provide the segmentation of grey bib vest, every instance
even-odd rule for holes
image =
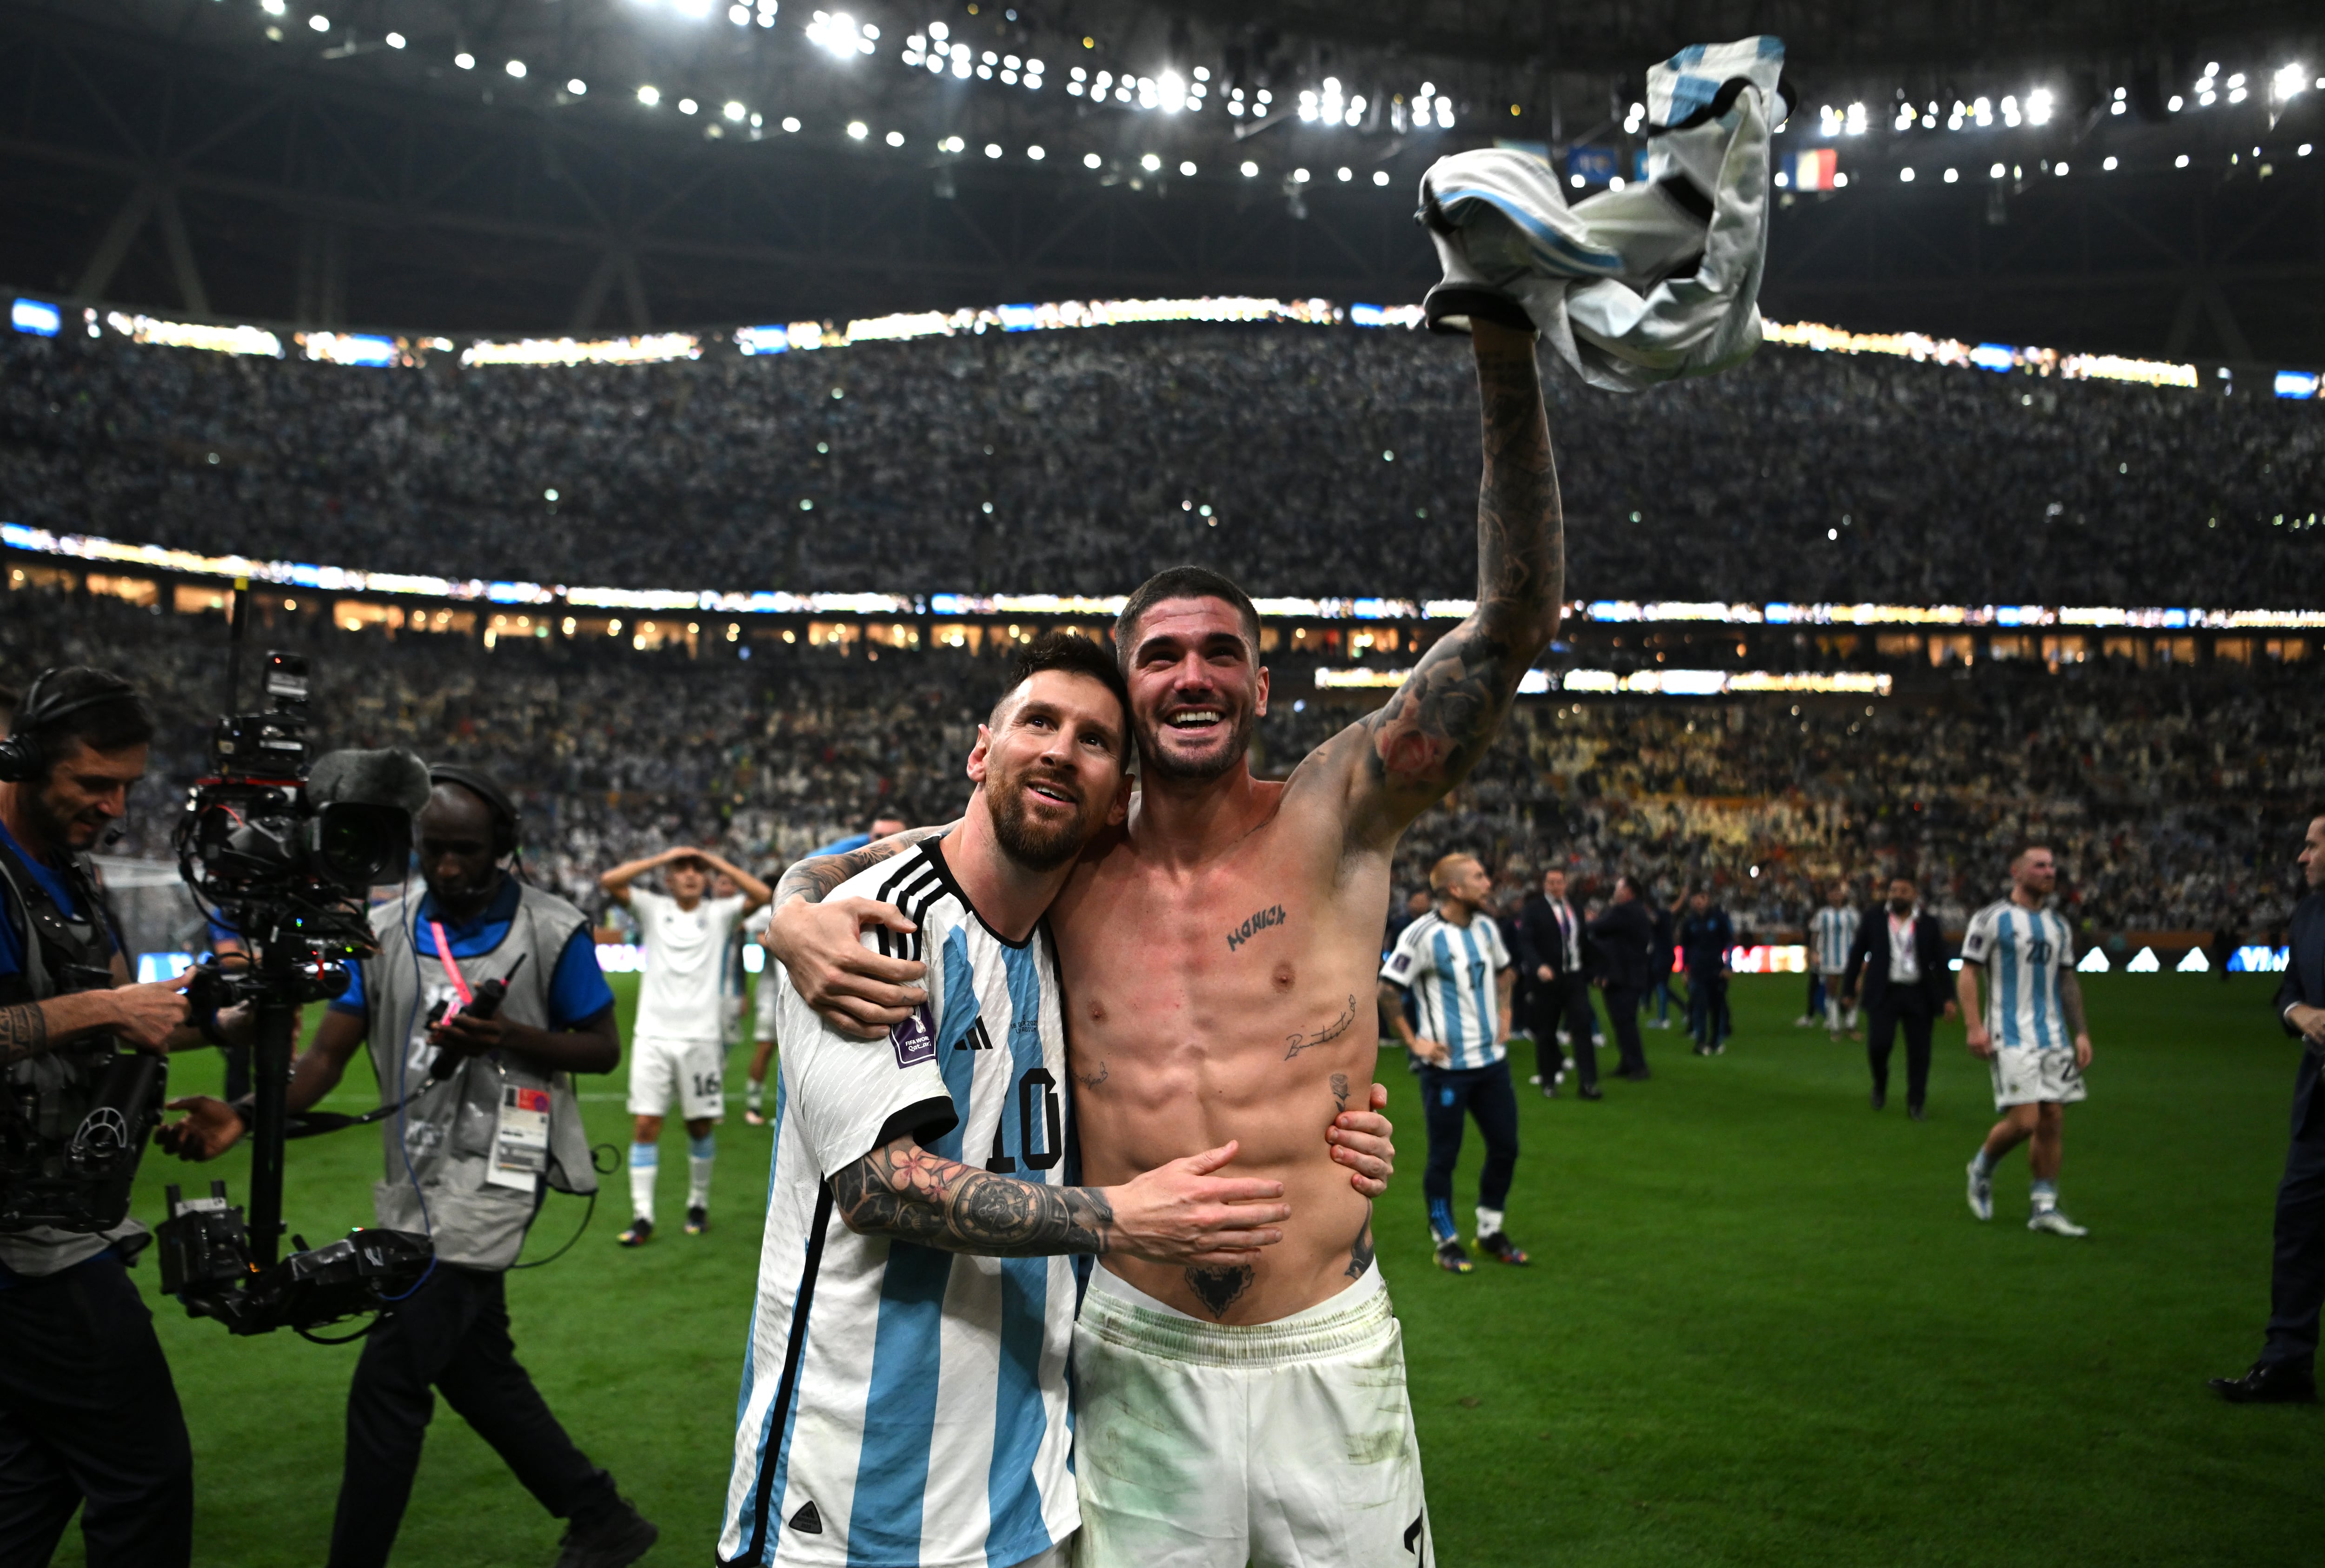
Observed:
[[[375,1189],[375,1213],[381,1226],[431,1236],[437,1257],[446,1263],[487,1270],[505,1269],[515,1260],[542,1198],[538,1185],[526,1191],[490,1181],[505,1090],[546,1090],[550,1106],[546,1185],[569,1194],[592,1194],[597,1185],[570,1074],[543,1071],[519,1053],[503,1052],[471,1059],[382,1122],[385,1173]],[[363,964],[370,1052],[386,1104],[423,1085],[436,1051],[426,1040],[428,1016],[439,1001],[459,998],[450,972],[434,954],[418,951],[412,928],[421,900],[417,895],[380,905],[371,917],[381,951]],[[570,901],[522,883],[521,898],[510,927],[498,946],[472,957],[454,955],[469,989],[513,974],[499,1017],[545,1029],[552,974],[566,943],[587,920]]]

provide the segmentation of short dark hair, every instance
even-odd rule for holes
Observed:
[[[1087,677],[1101,683],[1116,700],[1124,715],[1117,751],[1126,758],[1132,745],[1129,720],[1130,704],[1126,683],[1118,665],[1099,644],[1088,638],[1070,632],[1053,631],[1040,633],[1016,650],[1012,659],[1008,682],[995,703],[994,713],[1006,698],[1039,673],[1053,671]]]
[[[78,740],[96,752],[107,752],[152,742],[157,729],[153,713],[142,696],[121,677],[88,667],[76,666],[50,670],[23,695],[39,698],[37,706],[18,706],[14,715],[16,732],[37,742],[52,766],[70,741]],[[69,706],[73,710],[59,714],[53,721],[42,721],[41,714]]]
[[[1249,596],[1230,579],[1209,568],[1190,564],[1172,567],[1153,575],[1130,594],[1116,619],[1114,631],[1116,660],[1125,669],[1132,657],[1138,623],[1155,604],[1177,598],[1218,598],[1237,609],[1255,661],[1260,651],[1261,624],[1258,612]]]

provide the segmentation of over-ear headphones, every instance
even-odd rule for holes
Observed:
[[[470,791],[485,803],[493,820],[493,853],[496,860],[516,854],[521,847],[520,835],[522,814],[514,798],[491,778],[481,771],[450,764],[439,764],[430,767],[431,784],[451,784]]]
[[[131,682],[105,671],[81,670],[97,683],[95,689],[77,696],[62,697],[54,695],[54,678],[72,672],[60,666],[42,670],[26,691],[14,716],[9,736],[0,742],[0,780],[12,784],[38,781],[48,772],[51,761],[39,733],[71,714],[137,696]]]

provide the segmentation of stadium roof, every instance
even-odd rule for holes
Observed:
[[[1932,0],[1891,4],[1518,4],[1512,0],[1067,0],[1014,5],[938,0],[24,0],[0,5],[0,55],[14,109],[0,144],[0,281],[86,300],[330,326],[557,331],[951,308],[1013,298],[1235,292],[1410,300],[1433,279],[1409,221],[1413,183],[1440,153],[1509,137],[1561,159],[1592,145],[1622,168],[1642,134],[1627,112],[1645,63],[1697,37],[1779,32],[1806,99],[1788,140],[1833,139],[1854,189],[1807,195],[1778,215],[1766,291],[1772,311],[1873,330],[1898,326],[2109,351],[2283,363],[2325,361],[2322,159],[2294,151],[2324,137],[2325,30],[2313,5]],[[2014,104],[2040,89],[2057,113],[1938,129],[1956,103]],[[2220,103],[2197,104],[2211,66]],[[2297,65],[2303,91],[2275,90]]]

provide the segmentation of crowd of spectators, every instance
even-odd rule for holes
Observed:
[[[1690,884],[1709,886],[1747,933],[1796,930],[1831,878],[1914,877],[1951,929],[2000,892],[2012,844],[2039,835],[2061,854],[2064,909],[2082,930],[2267,928],[2291,906],[2291,860],[2311,802],[2325,795],[2325,742],[2302,723],[2311,678],[2304,667],[2035,668],[1984,662],[1889,699],[1524,698],[1468,783],[1408,832],[1394,868],[1399,894],[1425,884],[1428,864],[1456,847],[1477,853],[1514,886],[1561,864],[1586,898],[1630,871],[1668,899]],[[316,626],[302,632],[314,674],[315,745],[397,745],[490,770],[523,798],[528,872],[592,909],[604,866],[676,841],[709,842],[769,872],[878,813],[923,823],[950,819],[967,795],[961,766],[1002,675],[997,660],[945,649],[865,658],[776,643],[748,661],[635,652],[617,643],[505,642],[491,652],[461,637],[384,637]],[[164,724],[121,853],[165,857],[180,792],[204,767],[208,725],[225,706],[226,639],[218,617],[163,614],[107,600],[25,590],[0,598],[0,680],[19,685],[49,662],[89,662],[123,670],[152,693]],[[1273,658],[1277,701],[1255,734],[1255,767],[1279,777],[1371,699],[1315,691],[1308,660]],[[245,660],[243,706],[253,703],[255,659]]]
[[[1123,593],[1159,565],[1189,558],[1220,567],[1259,595],[1466,596],[1474,583],[1469,535],[1479,466],[1475,385],[1461,342],[1403,331],[1280,325],[1158,327],[967,337],[631,367],[463,367],[445,354],[415,369],[372,369],[233,356],[73,337],[0,336],[0,517],[56,531],[370,569],[586,586],[811,591]],[[1549,376],[1575,597],[1742,601],[2290,606],[2313,579],[2303,539],[2325,497],[2325,409],[2208,383],[2200,392],[2047,378],[1770,347],[1736,372],[1625,398]]]

